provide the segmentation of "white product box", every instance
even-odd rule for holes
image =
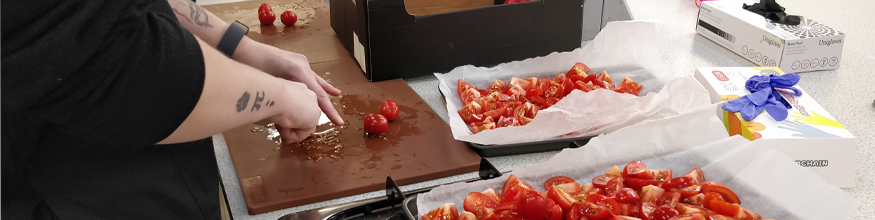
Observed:
[[[752,121],[744,121],[739,113],[723,111],[723,121],[730,135],[741,135],[750,140],[755,140],[761,146],[772,148],[780,151],[796,161],[799,165],[810,169],[821,176],[826,182],[841,187],[855,187],[856,149],[856,139],[849,131],[803,90],[802,96],[795,96],[792,91],[780,91],[783,97],[793,106],[788,111],[788,117],[782,121],[777,121],[764,111]],[[695,76],[700,83],[710,92],[713,103],[731,100],[751,93],[745,87],[745,82],[754,75],[769,74],[785,74],[782,70],[776,67],[705,67],[697,69]]]
[[[838,69],[840,65],[845,34],[803,16],[799,25],[786,25],[773,22],[759,15],[742,8],[744,1],[728,0],[702,2],[698,17],[696,31],[703,36],[755,63],[760,66],[776,66],[788,72],[801,72],[834,69]]]

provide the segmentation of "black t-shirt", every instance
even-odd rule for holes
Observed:
[[[167,1],[156,0],[26,1],[3,1],[2,8],[2,219],[219,219],[219,177],[211,139],[173,145],[154,145],[168,136],[185,120],[197,103],[204,85],[204,61],[200,48],[193,35],[180,26]]]

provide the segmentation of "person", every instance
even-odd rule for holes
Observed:
[[[3,1],[2,10],[2,219],[219,219],[218,170],[210,136],[230,129],[252,123],[275,123],[284,142],[297,142],[311,135],[323,111],[334,124],[344,124],[328,98],[341,92],[313,72],[304,56],[229,34],[233,27],[189,0],[71,1]]]

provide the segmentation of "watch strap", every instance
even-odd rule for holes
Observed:
[[[224,35],[217,46],[217,49],[229,57],[232,57],[238,45],[242,39],[245,34],[249,31],[243,28],[247,26],[241,24],[237,21],[229,26]]]

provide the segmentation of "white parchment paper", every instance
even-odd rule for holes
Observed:
[[[612,133],[593,138],[585,147],[564,150],[544,163],[510,172],[539,190],[548,178],[559,175],[571,177],[580,183],[589,183],[593,177],[602,174],[615,165],[622,167],[630,161],[641,160],[651,169],[673,169],[675,178],[697,166],[701,167],[707,179],[722,182],[735,191],[742,200],[741,206],[753,210],[765,218],[782,219],[849,219],[856,205],[851,197],[839,188],[828,184],[815,173],[798,165],[782,153],[759,146],[757,141],[751,142],[739,136],[728,137],[721,121],[717,116],[719,109],[716,104],[703,107],[678,116],[644,122],[620,129]],[[490,188],[500,190],[509,173],[496,179],[440,186],[429,192],[417,196],[417,207],[420,215],[449,202],[461,209],[464,198],[469,192],[480,191]]]
[[[440,89],[445,97],[449,114],[449,122],[455,139],[484,145],[507,144],[537,141],[560,138],[591,136],[611,132],[617,129],[646,120],[663,118],[679,114],[701,106],[710,104],[708,93],[691,75],[677,78],[661,60],[655,41],[655,24],[648,22],[610,22],[596,37],[584,47],[570,52],[554,53],[541,57],[506,63],[490,68],[467,66],[461,66],[445,74],[435,73],[436,77],[440,80]],[[617,82],[628,77],[642,84],[641,97],[604,90],[598,90],[587,93],[575,91],[550,108],[540,111],[533,121],[525,126],[500,128],[481,132],[474,135],[456,112],[463,107],[457,93],[457,81],[461,79],[480,88],[485,88],[498,78],[506,82],[512,77],[523,78],[527,77],[552,78],[561,73],[567,72],[576,62],[583,62],[595,72],[606,71]]]

